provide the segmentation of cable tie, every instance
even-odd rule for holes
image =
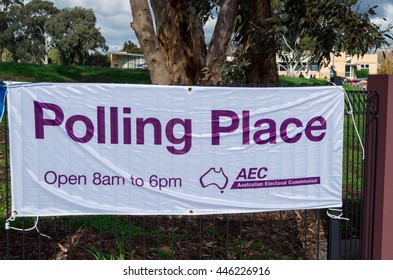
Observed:
[[[327,211],[326,209],[327,216],[332,219],[339,220],[344,220],[348,221],[351,219],[344,217],[342,217],[343,213],[341,209],[328,209]],[[342,212],[338,215],[335,215],[330,213],[329,210],[332,211],[337,211]]]

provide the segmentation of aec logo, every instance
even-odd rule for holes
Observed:
[[[242,168],[236,179],[236,181],[241,180],[252,180],[263,179],[267,177],[267,176],[266,172],[268,171],[267,167],[262,167],[260,168],[247,168]]]
[[[200,177],[200,182],[202,187],[205,188],[211,186],[215,186],[223,193],[228,184],[228,178],[224,172],[222,166],[218,171],[214,168],[210,168],[207,172]]]
[[[222,194],[227,187],[229,179],[221,166],[218,170],[215,168],[211,168],[205,173],[200,177],[200,183],[203,188],[206,188],[210,186],[215,186],[219,189]],[[255,180],[262,180],[266,178],[268,169],[267,167],[263,167],[259,168],[255,167],[256,168],[242,168],[238,174],[234,183],[230,189],[239,189],[239,185],[243,183],[255,183]]]

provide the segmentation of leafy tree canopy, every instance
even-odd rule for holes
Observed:
[[[81,7],[69,8],[60,11],[51,1],[39,0],[33,0],[24,5],[24,1],[16,0],[0,0],[0,58],[2,51],[5,47],[13,53],[14,57],[20,61],[35,63],[43,63],[47,64],[49,60],[48,54],[51,48],[57,48],[61,62],[65,64],[83,64],[86,60],[90,53],[99,50],[106,50],[105,40],[96,26],[96,18],[92,9],[86,9]]]
[[[130,40],[129,40],[125,42],[124,41],[122,51],[129,53],[141,54],[143,53],[142,49],[133,42]]]
[[[5,12],[7,12],[10,6],[15,5],[23,5],[24,0],[0,0],[0,10],[1,10]]]
[[[9,24],[7,31],[12,34],[13,38],[14,38],[15,52],[18,59],[25,62],[38,63],[48,63],[48,59],[47,55],[50,48],[50,38],[45,26],[45,22],[53,15],[59,12],[52,2],[40,0],[34,0],[23,6],[13,5],[9,10],[7,16]]]
[[[46,23],[46,27],[51,37],[53,46],[58,49],[62,63],[67,65],[78,64],[84,64],[84,63],[88,56],[90,51],[103,50],[107,50],[105,39],[101,34],[99,29],[96,25],[96,18],[93,10],[80,7],[73,8],[67,8],[62,10],[57,14],[49,19]]]
[[[48,53],[49,61],[50,59],[50,64],[61,65],[60,55],[59,51],[55,48],[51,48]]]
[[[13,49],[12,42],[13,44],[13,39],[12,34],[9,34],[6,32],[8,28],[7,15],[7,13],[9,9],[12,5],[23,5],[23,1],[21,0],[0,0],[0,61],[2,61],[2,53],[4,49],[4,48]]]
[[[362,56],[372,49],[379,48],[387,44],[386,38],[391,38],[390,27],[384,30],[369,19],[375,14],[375,7],[370,7],[366,13],[359,12],[357,0],[257,0],[253,1],[233,0],[208,0],[176,1],[150,0],[151,10],[146,0],[130,0],[133,19],[132,27],[144,52],[153,83],[181,83],[185,84],[202,83],[222,83],[225,79],[225,73],[235,73],[227,68],[226,56],[230,52],[234,59],[231,67],[241,66],[240,74],[244,74],[246,78],[237,80],[243,80],[249,83],[273,83],[278,82],[276,63],[276,54],[282,57],[290,51],[298,52],[298,56],[307,52],[310,60],[323,64],[329,62],[331,53],[338,54],[343,51],[349,54]],[[209,48],[205,44],[203,26],[210,17],[216,17],[217,21]]]
[[[301,1],[291,0],[275,0],[273,16],[268,20],[273,24],[274,28],[270,30],[269,35],[278,38],[277,43],[277,48],[280,55],[288,51],[287,44],[290,44],[292,50],[307,50],[310,54],[313,61],[320,63],[329,63],[331,53],[338,55],[342,52],[352,55],[362,56],[371,50],[381,48],[387,44],[386,38],[392,39],[390,26],[383,31],[380,26],[372,22],[370,18],[376,14],[375,10],[378,6],[370,7],[366,13],[359,12],[359,5],[357,0],[341,0],[337,1],[327,0],[305,0]]]
[[[9,50],[5,49],[4,48],[2,55],[2,61],[5,62],[14,62],[13,56],[11,52]]]

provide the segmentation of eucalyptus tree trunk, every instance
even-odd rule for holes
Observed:
[[[130,0],[133,19],[131,26],[134,30],[144,53],[151,76],[152,84],[218,84],[221,80],[221,69],[226,57],[227,46],[230,40],[237,11],[239,0],[222,0],[215,30],[208,51],[205,41],[202,19],[190,0],[181,0],[177,1],[171,0],[166,1],[160,0]],[[155,26],[153,22],[152,11],[154,15]]]
[[[133,21],[130,26],[133,28],[140,43],[146,60],[148,69],[149,69],[152,83],[157,84],[167,84],[171,83],[169,74],[164,55],[161,51],[160,45],[154,29],[153,22],[148,1],[149,0],[130,0],[130,3],[132,10]]]
[[[205,66],[206,56],[206,45],[204,40],[203,21],[198,17],[197,12],[191,4],[191,1],[185,0],[172,1],[152,0],[151,5],[155,16],[157,37],[160,44],[161,51],[166,59],[166,64],[170,77],[171,83],[176,84],[195,84],[199,83],[202,68]]]
[[[222,79],[222,67],[226,60],[228,45],[232,36],[235,21],[239,8],[239,0],[222,0],[219,13],[212,38],[212,40],[208,50],[207,61],[207,68],[209,71],[210,76],[207,82],[214,84],[220,83]]]
[[[269,27],[266,21],[272,15],[271,0],[259,0],[257,1],[248,1],[249,10],[253,11],[249,16],[249,18],[244,29],[246,33],[248,49],[247,54],[248,60],[250,64],[246,71],[247,78],[249,83],[258,84],[264,83],[273,84],[278,84],[279,82],[276,59],[276,54],[275,43],[272,38],[268,38],[259,32],[256,31],[256,27],[265,26]]]

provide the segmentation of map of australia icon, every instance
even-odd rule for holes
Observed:
[[[217,172],[216,168],[211,168],[205,173],[200,177],[200,182],[202,187],[205,188],[212,186],[216,186],[220,191],[222,193],[223,193],[228,183],[228,178],[224,172],[222,167],[220,167],[220,168]]]

